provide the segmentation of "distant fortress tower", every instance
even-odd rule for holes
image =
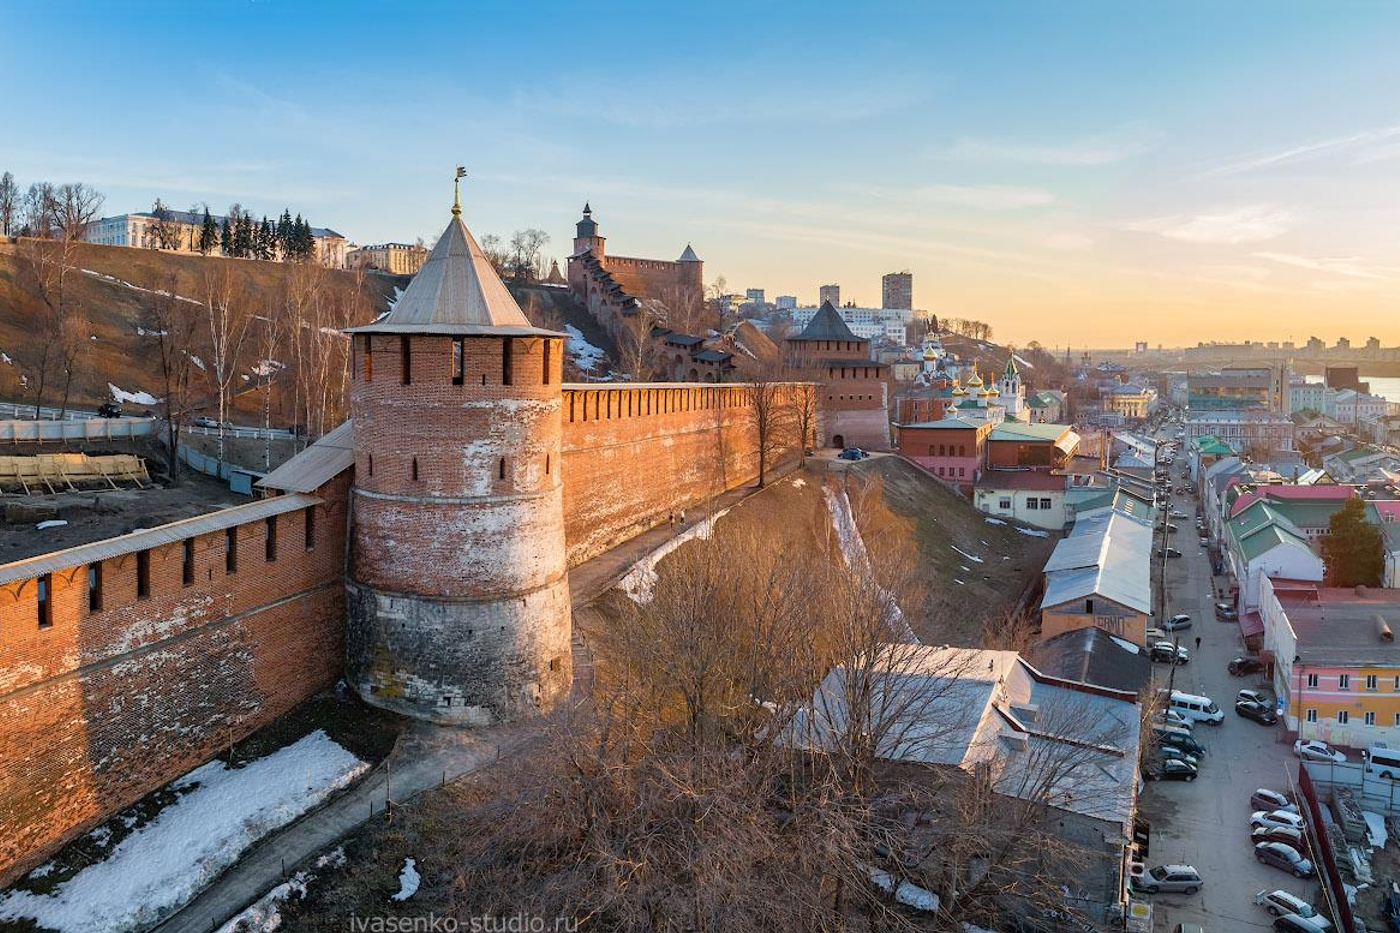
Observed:
[[[571,619],[561,481],[561,422],[562,334],[532,327],[462,221],[459,200],[451,220],[428,258],[390,313],[372,324],[353,329],[352,406],[354,442],[353,531],[347,588],[347,679],[365,701],[409,716],[441,722],[489,726],[547,711],[566,696],[571,686]]]

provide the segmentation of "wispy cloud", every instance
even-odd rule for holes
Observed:
[[[951,185],[941,184],[922,187],[914,190],[913,195],[923,201],[992,211],[1014,210],[1048,205],[1055,202],[1055,196],[1051,193],[1040,189],[1000,185]]]
[[[1400,126],[1390,126],[1290,146],[1285,148],[1267,152],[1262,152],[1216,165],[1198,173],[1197,178],[1217,177],[1249,172],[1312,159],[1354,150],[1400,136]],[[1364,152],[1357,156],[1356,161],[1363,161]]]
[[[1355,278],[1385,281],[1390,280],[1396,270],[1370,265],[1361,257],[1323,257],[1315,258],[1293,254],[1272,252],[1255,252],[1254,256],[1274,262],[1306,269]]]
[[[1115,135],[1103,136],[1062,143],[1036,143],[997,141],[973,137],[960,137],[949,147],[929,149],[926,154],[933,158],[974,161],[991,160],[1066,166],[1100,166],[1120,162],[1151,149],[1162,138],[1160,133],[1137,128],[1130,128]]]
[[[1232,245],[1264,241],[1280,236],[1294,228],[1300,219],[1296,213],[1283,207],[1268,205],[1254,205],[1216,212],[1191,215],[1175,215],[1134,221],[1124,225],[1124,229],[1157,234],[1166,238],[1197,244]]]

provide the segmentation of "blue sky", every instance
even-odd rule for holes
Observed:
[[[157,194],[178,207],[205,200],[218,211],[234,201],[271,215],[286,205],[361,242],[435,236],[446,222],[453,166],[467,165],[466,218],[477,235],[540,226],[562,259],[583,200],[589,199],[615,253],[675,258],[688,241],[733,291],[753,286],[810,300],[823,282],[841,282],[845,298],[876,303],[881,272],[912,269],[917,306],[991,322],[1000,338],[1057,345],[1350,335],[1400,341],[1400,3],[1026,3],[598,5],[560,4],[71,3],[0,3],[12,87],[0,136],[0,165],[19,179],[85,180],[107,192],[109,212],[146,209]]]

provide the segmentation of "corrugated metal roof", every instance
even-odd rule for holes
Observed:
[[[218,531],[281,514],[297,511],[323,501],[317,497],[300,493],[270,498],[147,529],[14,562],[0,566],[0,585],[33,578],[49,573],[177,542],[190,537]]]
[[[1058,542],[1045,567],[1046,589],[1041,608],[1051,607],[1097,595],[1149,615],[1152,610],[1150,564],[1152,548],[1152,525],[1116,510],[1103,509],[1079,515],[1068,537]]]
[[[514,336],[532,335],[565,336],[556,332],[535,328],[528,320],[456,212],[422,267],[386,317],[372,324],[348,329],[352,333],[417,333]]]
[[[353,437],[353,421],[347,420],[300,453],[277,468],[255,484],[259,487],[298,493],[311,493],[354,464]]]

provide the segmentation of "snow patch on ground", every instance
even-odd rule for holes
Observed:
[[[80,269],[82,273],[126,288],[150,294],[170,296],[169,292],[162,290],[153,290],[138,286],[115,277],[88,269]],[[172,296],[181,301],[197,305],[203,306],[203,302],[178,295]]]
[[[251,368],[251,372],[256,375],[264,377],[271,376],[279,370],[285,368],[286,364],[273,360],[262,360]]]
[[[149,823],[130,834],[102,861],[89,866],[47,895],[15,890],[0,898],[0,920],[34,919],[38,925],[65,933],[116,933],[154,926],[196,895],[261,837],[291,822],[370,767],[319,730],[263,758],[233,770],[217,760],[195,769],[168,786],[185,793]]]
[[[406,858],[399,876],[400,888],[398,892],[391,896],[391,900],[402,902],[411,897],[419,888],[421,878],[415,867],[416,863],[415,858]]]
[[[940,909],[940,900],[937,894],[908,882],[900,881],[896,887],[894,878],[887,871],[871,868],[870,879],[878,887],[887,892],[893,890],[897,902],[921,911],[936,912]]]
[[[33,878],[42,878],[51,874],[54,869],[54,863],[50,862],[36,868],[29,873],[28,877]]]
[[[202,371],[206,371],[206,367],[201,358],[192,354],[189,354],[189,358],[192,363]]]
[[[1019,366],[1023,366],[1027,368],[1034,369],[1034,364],[1017,354],[1013,354],[1013,357]]]
[[[305,897],[309,886],[317,876],[312,870],[307,869],[298,872],[289,880],[272,888],[260,899],[233,917],[224,925],[216,933],[271,933],[281,928],[282,920],[278,905],[292,899],[300,900]],[[336,868],[345,864],[346,860],[343,847],[338,847],[331,852],[318,858],[313,867],[318,871],[327,868]]]
[[[807,485],[805,480],[801,477],[796,477],[792,482],[792,486],[796,488],[801,488]]]
[[[955,545],[949,545],[953,550],[959,554],[977,563],[984,563],[983,559],[960,549]]]
[[[852,572],[868,577],[872,574],[868,553],[854,516],[849,499],[844,490],[838,492],[824,487],[823,491],[837,536],[844,562]],[[919,644],[918,639],[891,593],[881,588],[880,592],[887,604],[886,620],[891,630],[892,637],[898,641],[911,644]]]
[[[726,508],[696,523],[671,538],[637,562],[619,582],[618,586],[636,603],[644,605],[651,601],[655,585],[659,578],[655,568],[657,563],[685,542],[694,539],[707,539],[711,536],[715,522],[730,510]]]
[[[1025,528],[1017,526],[1016,530],[1024,535],[1036,537],[1045,538],[1049,536],[1049,532],[1042,530]]]
[[[11,357],[6,353],[0,352],[0,358],[5,364],[9,365],[13,365],[13,361]]]
[[[953,583],[960,585],[966,585],[964,581],[960,579],[954,578]]]
[[[1004,520],[990,516],[986,516],[985,521],[990,524],[999,525],[1005,525],[1006,523]]]
[[[580,369],[593,370],[606,356],[606,352],[600,348],[588,342],[581,331],[574,324],[565,324],[565,329],[569,336],[566,342],[566,351]]]
[[[133,392],[128,392],[109,382],[109,388],[115,401],[119,403],[128,402],[143,405],[157,405],[157,399],[148,393],[143,391]]]
[[[404,290],[398,286],[393,286],[393,296],[388,300],[387,305],[388,310],[391,311],[394,309],[404,293]]]
[[[65,520],[55,520],[42,521],[36,524],[36,530],[43,530],[51,528],[66,526],[69,523]]]

